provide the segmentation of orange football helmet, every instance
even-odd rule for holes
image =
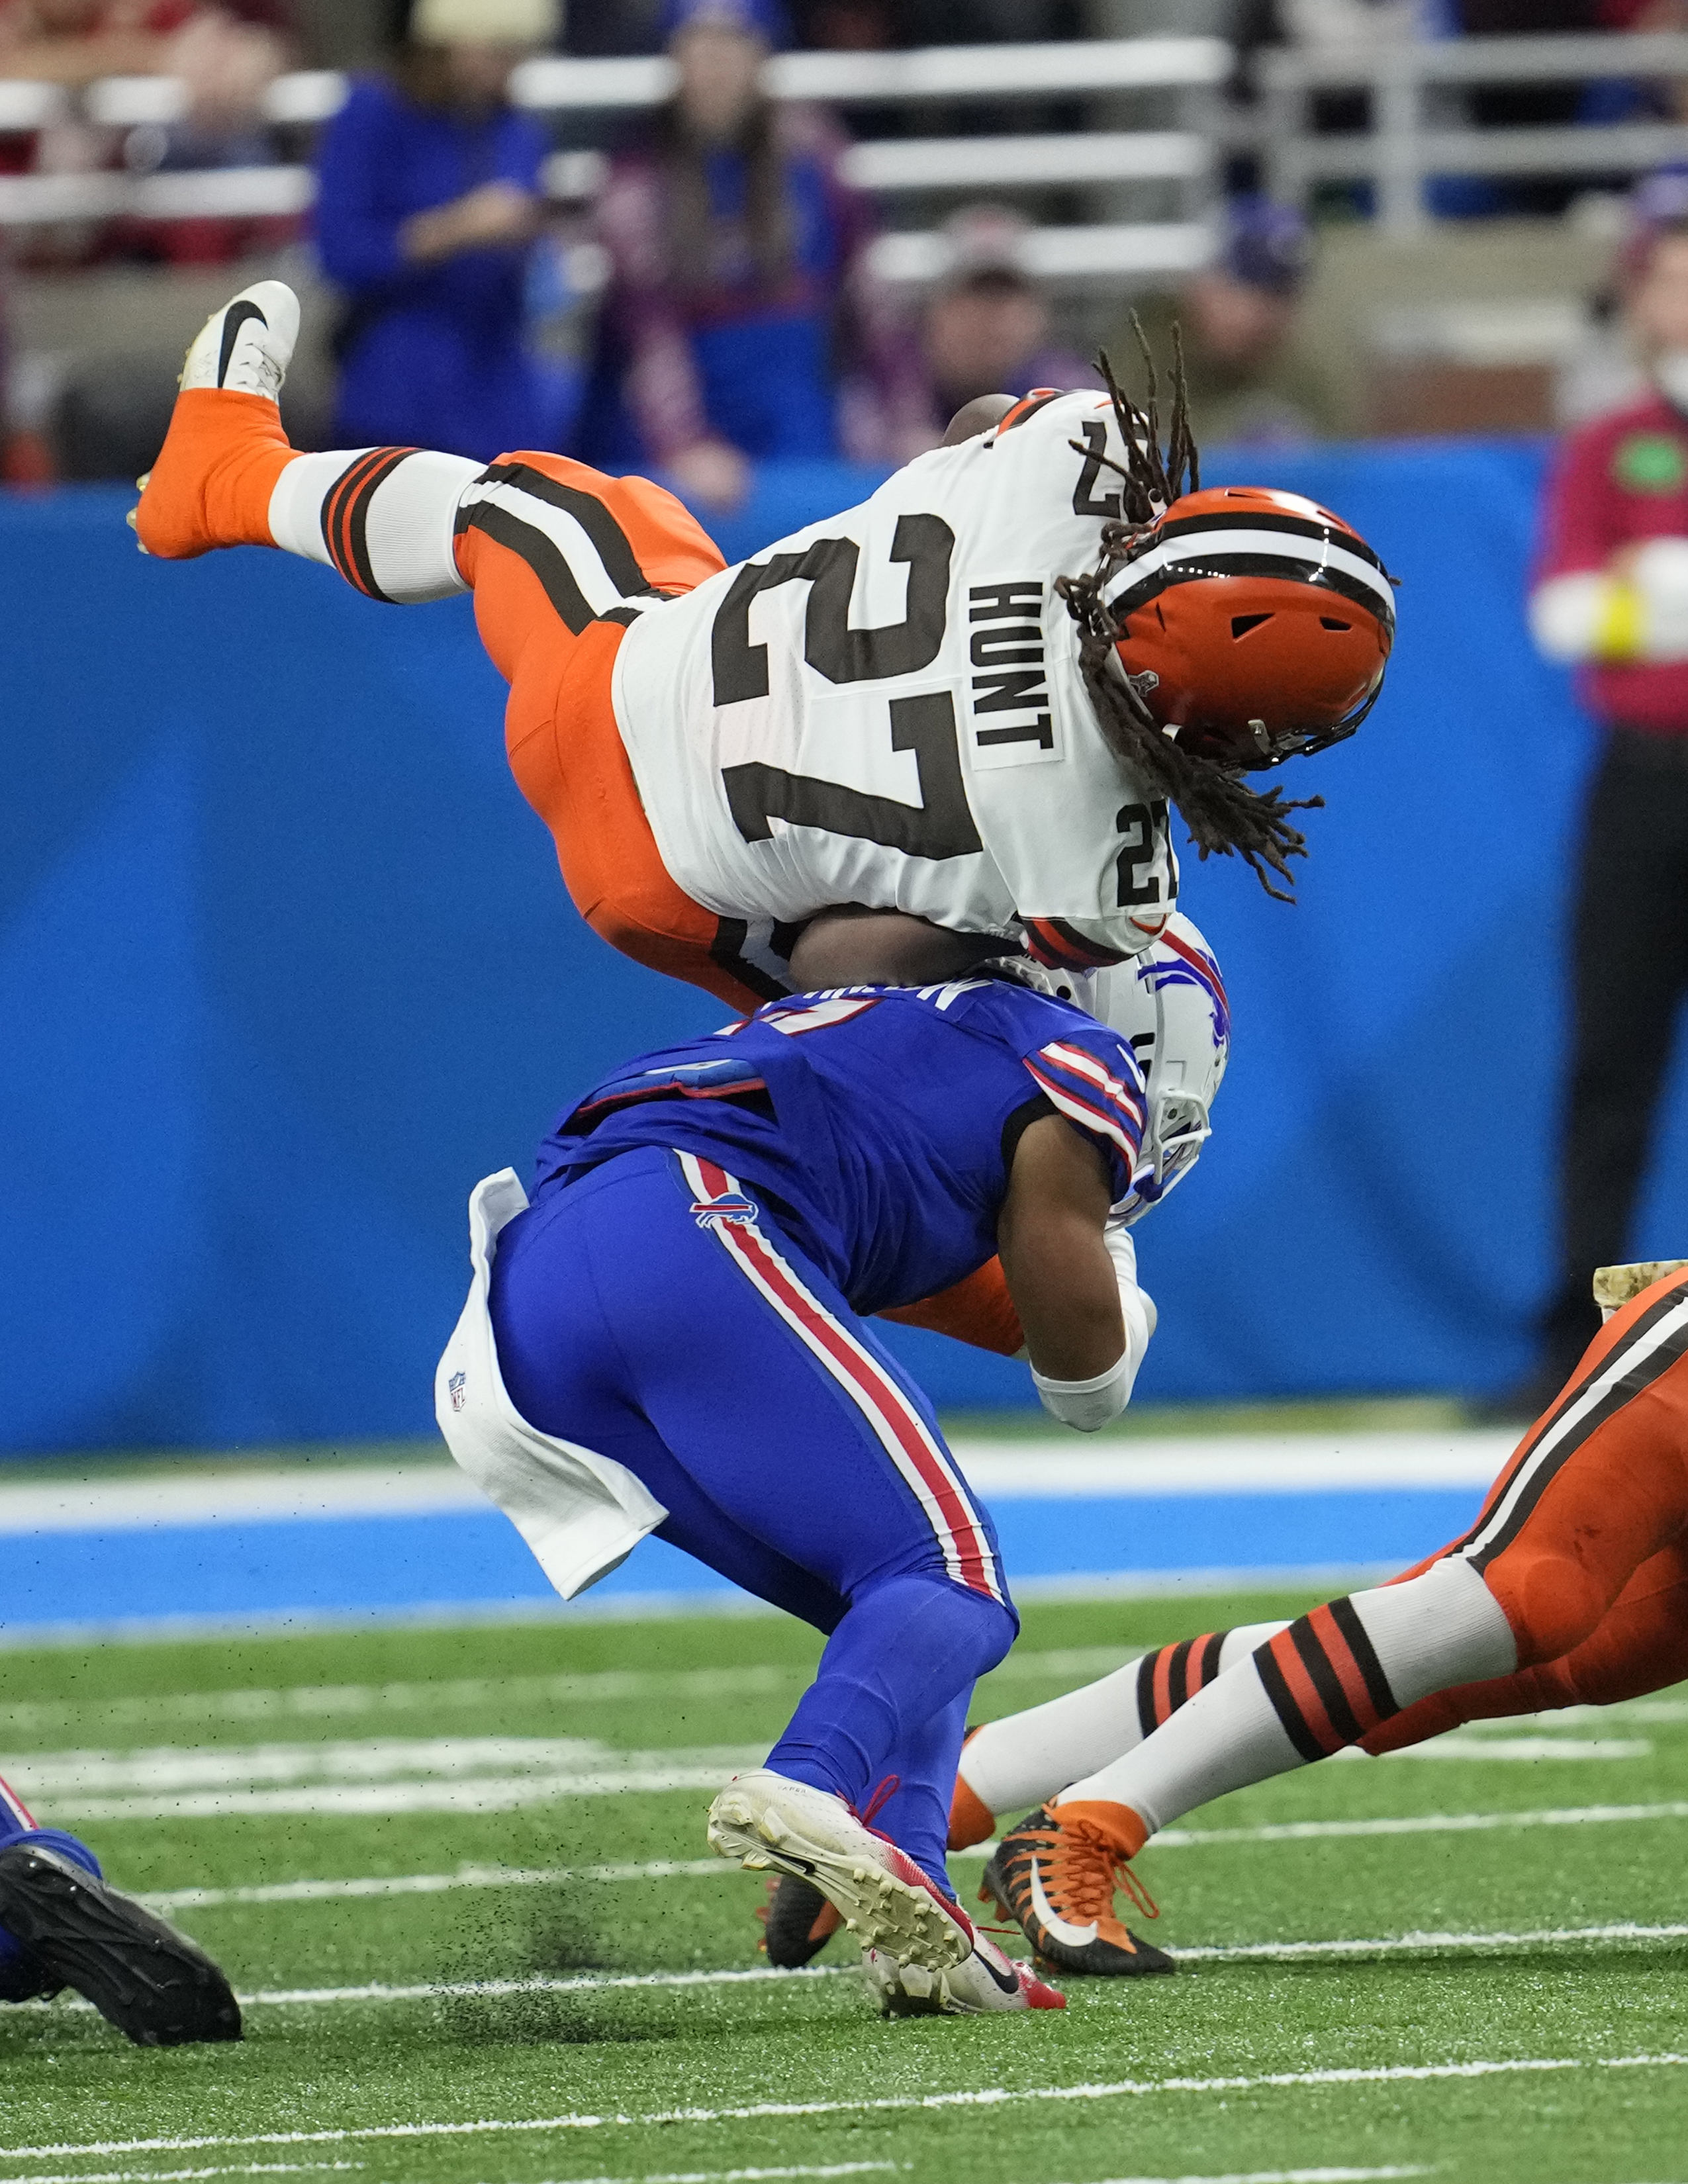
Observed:
[[[1273,766],[1290,755],[1319,750],[1352,734],[1377,699],[1392,645],[1396,620],[1391,582],[1378,556],[1351,526],[1309,499],[1270,488],[1215,488],[1185,493],[1127,548],[1105,578],[1101,596],[1114,618],[1117,652],[1139,700],[1161,729],[1175,731],[1179,749],[1247,771]]]

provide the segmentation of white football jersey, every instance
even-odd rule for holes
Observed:
[[[1178,878],[1166,811],[1106,743],[1079,671],[1078,629],[1053,583],[1095,566],[1102,522],[1119,514],[1118,481],[1100,460],[1123,454],[1110,400],[1089,392],[1030,398],[992,432],[915,459],[865,502],[638,616],[620,649],[613,686],[616,716],[660,855],[679,888],[721,917],[745,921],[744,958],[777,978],[784,970],[780,931],[833,904],[901,909],[945,927],[1025,939],[1044,959],[1078,967],[1136,954],[1157,938],[1174,904]]]

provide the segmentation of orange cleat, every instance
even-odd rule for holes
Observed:
[[[1129,1860],[1145,1840],[1140,1823],[1128,1808],[1091,1801],[1041,1808],[1006,1834],[985,1871],[980,1901],[993,1901],[1019,1925],[1042,1964],[1069,1974],[1119,1977],[1172,1972],[1174,1960],[1132,1932],[1113,1915],[1116,1891],[1123,1888],[1148,1917],[1159,1916],[1157,1908],[1130,1869]]]
[[[188,351],[169,433],[153,469],[141,482],[142,499],[128,518],[143,552],[164,559],[189,559],[226,545],[273,544],[267,514],[276,480],[294,455],[281,426],[277,399],[298,336],[300,309],[293,292],[280,281],[265,281],[249,286],[209,320]]]

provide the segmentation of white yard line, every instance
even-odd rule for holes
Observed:
[[[55,1820],[113,1822],[160,1819],[192,1820],[256,1815],[339,1815],[389,1816],[415,1814],[508,1812],[580,1797],[613,1797],[685,1791],[716,1792],[735,1769],[718,1765],[604,1770],[592,1773],[380,1784],[329,1785],[284,1790],[190,1793],[159,1797],[56,1797],[52,1808]],[[738,1760],[740,1768],[760,1764],[760,1757]]]
[[[520,1708],[651,1699],[707,1699],[794,1693],[811,1679],[812,1668],[796,1663],[686,1670],[619,1670],[540,1675],[147,1695],[106,1700],[25,1702],[4,1708],[0,1722],[12,1736],[97,1718],[114,1726],[175,1719],[188,1722],[257,1721],[281,1718],[331,1719],[376,1713],[423,1713],[435,1717],[457,1709],[482,1713],[489,1707]],[[1014,1652],[993,1674],[993,1681],[1085,1680],[1108,1673],[1135,1656],[1128,1647],[1100,1646]]]
[[[369,1983],[333,1987],[259,1990],[239,1995],[242,2008],[313,2008],[460,2000],[500,2000],[519,1996],[686,1989],[822,1981],[852,1975],[859,1967],[847,1963],[783,1970],[765,1966],[711,1970],[601,1973],[459,1982]],[[1586,1942],[1649,1942],[1688,1938],[1688,1925],[1615,1924],[1536,1930],[1407,1935],[1404,1936],[1273,1943],[1173,1947],[1180,1961],[1340,1958],[1393,1952],[1481,1949]],[[1107,1997],[1087,1985],[1083,1995],[1086,2004]],[[74,2001],[64,2006],[86,2009],[92,2005]]]
[[[84,2171],[58,2175],[31,2174],[6,2180],[8,2184],[197,2184],[197,2181],[230,2176],[312,2176],[360,2171],[366,2166],[361,2162],[337,2161],[316,2163],[269,2163],[159,2170],[153,2170],[92,2172]]]
[[[19,2175],[6,2184],[190,2184],[215,2177],[326,2174],[363,2170],[364,2163],[343,2161],[310,2164],[276,2163],[162,2170],[150,2170]],[[763,2184],[784,2179],[826,2179],[893,2171],[911,2165],[888,2161],[860,2161],[825,2164],[806,2164],[664,2173],[637,2178],[570,2180],[570,2184]],[[1429,2173],[1417,2169],[1277,2171],[1246,2178],[1156,2180],[1154,2184],[1321,2184],[1321,2180],[1407,2177]],[[1129,2184],[1150,2184],[1150,2180],[1131,2180]]]
[[[558,1776],[744,1765],[750,1763],[746,1744],[626,1751],[589,1738],[504,1737],[365,1738],[223,1746],[163,1746],[127,1750],[43,1752],[21,1757],[7,1771],[20,1794],[42,1798],[138,1791],[153,1797],[175,1791],[392,1783],[415,1777],[429,1780],[507,1775]]]
[[[762,1966],[721,1970],[621,1974],[588,1973],[566,1976],[536,1975],[520,1979],[403,1985],[375,1982],[343,1987],[262,1990],[239,1996],[242,2008],[273,2007],[308,2008],[367,2003],[382,2003],[455,1999],[499,1999],[524,1995],[752,1985],[792,1981],[811,1981],[853,1975],[860,1967],[851,1964],[828,1964],[784,1970]]]
[[[400,1986],[376,1983],[336,1988],[260,1991],[239,1997],[243,2007],[309,2007],[455,1999],[500,1998],[514,1995],[760,1984],[847,1975],[858,1968],[851,1964],[828,1964],[785,1972],[769,1967],[637,1974],[582,1974],[563,1977],[538,1975],[521,1980]],[[1688,1937],[1688,1924],[1613,1924],[1525,1931],[1413,1933],[1397,1937],[1172,1947],[1178,1961],[1297,1960],[1435,1950],[1464,1951],[1592,1942],[1670,1941]],[[1085,2002],[1100,1998],[1103,1992],[1086,1983]]]
[[[1430,1814],[1407,1817],[1267,1824],[1248,1828],[1203,1830],[1167,1829],[1152,1840],[1155,1848],[1175,1848],[1428,1833],[1457,1833],[1519,1828],[1642,1822],[1688,1819],[1688,1801],[1671,1801],[1644,1805],[1603,1805],[1485,1814]],[[979,1847],[979,1854],[989,1855],[989,1846]]]
[[[143,1893],[142,1900],[160,1912],[443,1893],[462,1890],[724,1877],[740,1870],[729,1862],[712,1858],[542,1869],[465,1864],[452,1873],[315,1879],[224,1887],[201,1886]],[[1491,1814],[1445,1814],[1351,1821],[1285,1823],[1245,1829],[1199,1830],[1168,1830],[1155,1839],[1154,1848],[1176,1848],[1403,1834],[1479,1831],[1534,1827],[1688,1820],[1688,1800],[1647,1805],[1602,1806]],[[989,1842],[954,1855],[983,1860],[996,1846]]]
[[[605,2177],[585,2180],[570,2180],[570,2184],[760,2184],[760,2180],[811,2178],[826,2179],[872,2173],[893,2172],[912,2165],[889,2161],[859,2161],[824,2164],[800,2164],[774,2167],[743,2167],[735,2169],[665,2173],[625,2179]]]
[[[239,1815],[507,1811],[580,1796],[610,1796],[718,1788],[736,1771],[761,1763],[766,1746],[716,1746],[621,1752],[594,1740],[499,1738],[365,1739],[305,1743],[38,1752],[8,1765],[7,1774],[20,1797],[69,1820],[215,1819]]]
[[[1202,1961],[1292,1960],[1443,1950],[1471,1950],[1584,1942],[1660,1941],[1688,1938],[1688,1924],[1641,1925],[1629,1921],[1580,1927],[1486,1932],[1412,1932],[1396,1937],[1174,1947],[1179,1963]]]
[[[1371,2184],[1371,2180],[1408,2179],[1434,2174],[1430,2167],[1392,2165],[1383,2167],[1319,2166],[1250,2172],[1233,2172],[1223,2176],[1115,2178],[1104,2181],[1104,2184]],[[597,2180],[595,2184],[610,2184],[610,2180]],[[655,2180],[647,2180],[645,2184],[655,2184]]]
[[[437,2121],[234,2136],[212,2135],[0,2147],[0,2159],[14,2161],[248,2147],[320,2145],[607,2129],[632,2129],[890,2113],[915,2113],[1156,2097],[1173,2093],[1220,2095],[1286,2089],[1474,2080],[1512,2075],[1688,2067],[1688,2054],[1664,2053],[1621,2056],[1477,2059],[1428,2064],[1358,2067],[1201,2078],[1184,2076],[1015,2089],[997,2086],[863,2099],[753,2103],[738,2107],[676,2109],[635,2114],[573,2113],[535,2119]]]
[[[673,1671],[628,1669],[576,1674],[145,1695],[107,1700],[20,1702],[0,1709],[0,1742],[73,1724],[113,1729],[175,1722],[195,1725],[291,1719],[329,1720],[382,1713],[421,1713],[436,1719],[460,1711],[483,1716],[492,1708],[522,1710],[642,1700],[699,1700],[794,1695],[811,1678],[811,1669],[797,1663]],[[1139,1657],[1145,1647],[1097,1646],[1015,1652],[991,1674],[989,1690],[1003,1684],[1056,1682],[1073,1685],[1101,1676]],[[1634,1723],[1676,1724],[1688,1722],[1688,1699],[1661,1697],[1509,1718],[1505,1722],[1468,1724],[1466,1736]]]
[[[563,1799],[718,1789],[733,1773],[762,1763],[764,1746],[694,1746],[624,1752],[590,1739],[500,1737],[409,1739],[365,1738],[280,1744],[158,1747],[123,1751],[77,1750],[25,1754],[6,1770],[20,1797],[68,1821],[213,1819],[238,1816],[504,1812],[544,1805]],[[1653,1748],[1647,1739],[1486,1735],[1445,1737],[1390,1757],[1473,1763],[1615,1763],[1645,1758]]]
[[[159,1912],[441,1893],[465,1889],[554,1886],[585,1882],[610,1883],[676,1878],[695,1879],[735,1875],[742,1869],[727,1860],[713,1858],[688,1860],[660,1860],[565,1869],[530,1869],[465,1866],[451,1874],[427,1874],[285,1882],[227,1887],[193,1887],[144,1893],[140,1899]]]
[[[1633,1760],[1650,1756],[1653,1748],[1651,1740],[1613,1738],[1582,1739],[1557,1736],[1469,1734],[1450,1731],[1418,1744],[1381,1755],[1387,1762],[1412,1761],[1535,1763],[1543,1760],[1573,1763]],[[1372,1758],[1357,1745],[1342,1747],[1330,1757],[1342,1762],[1367,1762]]]

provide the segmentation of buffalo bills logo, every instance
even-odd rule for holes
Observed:
[[[710,1198],[694,1201],[689,1208],[699,1227],[707,1229],[722,1224],[742,1226],[753,1225],[760,1219],[760,1211],[757,1205],[742,1192],[731,1191]]]
[[[1162,956],[1139,962],[1136,977],[1155,994],[1165,986],[1184,985],[1201,990],[1209,1002],[1215,1045],[1228,1046],[1231,1030],[1228,996],[1216,964],[1207,956],[1178,946],[1173,950],[1181,961],[1168,963]]]

